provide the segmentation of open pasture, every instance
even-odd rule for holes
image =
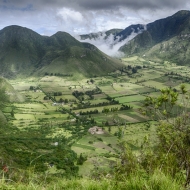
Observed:
[[[93,105],[106,102],[106,103],[109,102],[107,99],[92,99],[94,100],[90,100],[88,101],[92,104],[90,105]]]
[[[92,111],[96,109],[101,113],[103,109],[108,108],[106,109],[116,108],[116,106],[119,110],[121,106],[120,104],[115,104],[113,105],[102,106],[100,107],[101,106],[88,108],[83,109],[79,109],[75,110],[75,112],[79,112],[82,111],[83,112]]]
[[[141,57],[135,56],[131,56],[133,57],[126,57],[122,59],[123,64],[127,65],[131,64],[129,65],[137,65],[135,64],[140,65],[144,65],[142,64],[146,62],[146,65],[150,63],[148,62],[144,59]]]
[[[46,110],[47,108],[44,104],[40,103],[26,103],[20,104],[22,103],[17,104],[19,103],[14,103],[14,105],[16,109],[20,109],[21,111],[21,109],[28,110],[33,110],[34,112],[37,111],[37,112]]]
[[[125,103],[133,102],[137,102],[141,101],[145,99],[145,96],[141,95],[133,95],[131,96],[127,96],[116,98],[116,100],[118,100],[120,104]]]
[[[14,114],[15,119],[20,120],[35,120],[35,116],[32,114]]]
[[[133,111],[124,111],[126,110],[118,112],[118,117],[121,118],[122,121],[129,123],[143,122],[147,120],[148,119],[144,117],[144,116],[137,112]]]
[[[55,99],[58,101],[61,99],[65,100],[66,99],[69,101],[77,101],[77,98],[74,96],[70,94],[64,94],[60,96],[55,96]]]
[[[42,86],[41,88],[43,91],[44,92],[47,94],[50,93],[50,94],[56,92],[61,92],[63,94],[70,94],[73,92],[67,87],[53,86],[52,87],[52,83],[51,86]]]
[[[45,94],[40,90],[36,91],[26,91],[22,92],[22,95],[25,96],[26,100],[28,101],[32,101],[32,102],[36,101],[37,102],[45,100],[44,99]]]
[[[147,94],[148,92],[148,94],[156,91],[154,90],[156,89],[154,89],[150,87],[148,87],[142,86],[142,88],[138,88],[134,89],[135,92],[139,94]]]
[[[166,84],[165,86],[164,84],[159,82],[153,81],[149,80],[151,81],[142,82],[142,84],[148,87],[149,87],[161,90],[161,89],[166,88]]]
[[[20,83],[16,82],[17,83],[12,83],[12,87],[13,86],[15,90],[20,91],[24,91],[29,90],[30,86],[37,84],[35,83],[31,82],[33,83],[28,83],[24,82]]]
[[[122,135],[122,139],[125,139],[128,143],[132,144],[139,149],[144,140],[144,138],[148,135],[151,140],[151,141],[154,145],[157,141],[156,132],[156,126],[153,122],[149,122],[149,124],[145,123],[138,123],[128,124],[124,126],[111,126],[110,133],[115,136],[119,130],[119,128],[121,128],[123,136]],[[106,129],[107,130],[109,131],[109,129],[107,126]]]
[[[113,157],[114,160],[113,154],[114,156],[115,152],[115,149],[118,148],[117,145],[118,141],[116,136],[103,134],[101,135],[94,135],[88,134],[84,136],[79,140],[79,141],[72,145],[72,149],[76,151],[78,153],[82,153],[88,156],[87,164],[90,161],[91,164],[93,164],[91,158],[96,159],[94,158],[100,159],[104,158],[104,154],[111,155],[108,157]],[[105,166],[106,163],[105,163],[101,166]],[[86,162],[85,163],[86,165]]]
[[[110,85],[105,85],[107,86],[101,86],[99,87],[103,92],[107,94],[110,94],[117,91]]]
[[[102,94],[97,94],[93,95],[94,99],[98,100],[101,99],[105,99],[107,96],[105,94],[101,93]]]

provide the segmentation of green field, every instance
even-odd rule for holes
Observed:
[[[126,96],[118,98],[115,99],[119,101],[119,103],[123,104],[122,103],[134,102],[138,102],[145,99],[145,96],[139,95],[135,95],[131,96]]]
[[[46,76],[39,78],[29,78],[25,80],[11,80],[9,81],[15,89],[25,98],[25,102],[14,102],[4,109],[0,115],[5,121],[5,117],[11,125],[22,132],[27,131],[32,135],[42,135],[44,139],[51,140],[53,142],[60,141],[63,137],[67,139],[72,149],[79,156],[81,153],[87,156],[87,160],[80,166],[79,174],[88,175],[90,171],[86,171],[86,167],[91,171],[94,167],[94,163],[98,161],[102,167],[107,167],[110,160],[115,162],[118,155],[118,143],[120,139],[127,141],[128,145],[138,154],[139,149],[145,137],[149,136],[153,147],[157,143],[156,130],[156,123],[152,122],[147,125],[147,118],[142,115],[139,111],[146,96],[157,97],[160,93],[160,89],[170,87],[178,90],[182,82],[186,85],[188,90],[190,90],[190,85],[181,79],[187,75],[189,69],[184,66],[181,67],[150,62],[146,62],[141,57],[123,58],[125,65],[141,66],[146,65],[146,67],[140,69],[133,75],[122,74],[118,71],[103,77],[87,78],[79,80],[73,80],[73,78],[67,78],[55,76]],[[94,126],[102,127],[104,134],[91,134],[87,131]],[[177,69],[181,78],[176,78],[175,74],[168,77],[166,73]],[[80,95],[75,97],[73,93],[77,91]],[[128,109],[122,109],[123,105],[131,107]],[[39,89],[37,90],[30,90],[31,86]],[[92,90],[99,88],[98,94]],[[57,92],[61,92],[61,95],[53,96]],[[60,99],[67,100],[66,102],[60,103]],[[46,95],[50,99],[43,99]],[[44,146],[42,152],[47,150]],[[92,96],[89,96],[88,92],[92,93]],[[121,129],[122,135],[118,135]],[[93,79],[93,83],[89,82]],[[14,114],[11,115],[12,110]]]

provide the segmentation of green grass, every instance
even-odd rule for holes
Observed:
[[[166,88],[166,87],[167,86],[162,83],[154,81],[149,81],[141,83],[145,85],[145,86],[152,87],[157,89],[161,89]]]
[[[184,188],[180,183],[180,182],[170,177],[165,175],[159,171],[155,171],[153,175],[147,176],[137,171],[137,172],[127,177],[121,182],[122,181],[117,181],[109,177],[99,176],[100,180],[95,180],[87,178],[83,179],[73,179],[69,180],[63,179],[57,179],[55,178],[52,182],[48,183],[44,182],[46,181],[41,181],[40,183],[36,183],[36,182],[35,178],[33,178],[27,183],[21,183],[17,182],[13,183],[8,183],[3,179],[1,179],[0,184],[0,189],[21,190],[40,190],[44,189],[49,190],[63,190],[61,189],[68,190],[122,190],[120,189],[127,190],[140,190],[144,189],[149,190],[184,190]],[[41,179],[37,179],[38,181]]]
[[[96,149],[94,147],[82,144],[79,144],[77,143],[72,146],[81,148],[85,149],[94,150]]]
[[[138,102],[145,99],[145,96],[139,95],[135,95],[131,96],[126,96],[117,98],[115,99],[119,101],[119,103],[123,104],[121,103],[125,103],[137,101]]]
[[[72,150],[76,152],[78,156],[82,153],[88,155],[88,158],[84,165],[80,167],[79,174],[86,176],[90,175],[90,171],[84,171],[87,169],[92,170],[96,159],[101,161],[101,166],[107,169],[109,168],[108,164],[109,160],[104,156],[108,153],[111,157],[109,159],[116,161],[113,154],[117,154],[118,145],[118,138],[116,134],[118,131],[118,126],[121,126],[124,132],[122,139],[124,139],[137,155],[142,142],[145,136],[150,135],[151,143],[151,147],[157,144],[156,130],[156,125],[151,125],[149,129],[145,124],[141,123],[146,120],[136,109],[142,107],[142,102],[147,94],[151,96],[158,96],[160,92],[156,92],[152,87],[161,88],[166,87],[170,85],[166,77],[164,77],[164,73],[173,69],[168,64],[166,70],[163,65],[156,64],[155,68],[150,69],[148,68],[140,70],[139,73],[143,75],[132,78],[128,76],[119,76],[117,79],[110,76],[99,77],[93,78],[95,84],[87,84],[86,80],[90,80],[90,78],[74,80],[71,78],[65,78],[53,76],[49,76],[33,79],[11,81],[15,88],[19,90],[22,95],[27,97],[25,102],[19,103],[15,102],[14,104],[3,110],[4,115],[8,118],[15,128],[21,131],[27,131],[32,135],[31,131],[35,131],[35,134],[45,133],[43,138],[50,139],[55,138],[59,140],[63,137],[71,138],[70,142],[74,143],[72,146]],[[43,101],[43,97],[46,95],[43,93],[56,92],[62,92],[63,96],[57,96],[56,99],[59,100],[60,98],[78,101],[72,107],[76,107],[79,102],[71,93],[76,90],[84,92],[92,89],[97,86],[102,90],[102,94],[94,95],[94,99],[90,100],[91,104],[96,104],[104,102],[108,102],[105,93],[119,101],[119,105],[114,105],[94,107],[84,109],[72,110],[77,113],[80,111],[85,112],[96,109],[99,109],[99,114],[90,114],[96,123],[85,126],[83,122],[79,122],[80,129],[76,129],[76,124],[72,119],[75,117],[68,113],[64,114],[58,111],[58,106],[52,106],[52,100]],[[86,132],[89,127],[94,125],[100,126],[104,127],[107,133],[103,135],[91,135]],[[107,114],[101,112],[104,107],[109,108],[121,107],[121,104],[130,105],[134,108],[131,110],[126,110],[115,112],[110,112]],[[30,86],[38,86],[39,84],[44,92],[33,92],[28,90]],[[108,127],[103,125],[107,120],[111,126],[111,132],[109,135]],[[179,71],[183,74],[187,73],[185,67],[181,67]],[[109,81],[113,83],[113,86],[106,84],[100,84],[102,81],[107,82]],[[179,89],[180,80],[175,80],[176,88]],[[14,114],[15,112],[14,118],[9,117],[13,106]],[[68,104],[62,106],[69,110],[73,108]],[[141,64],[139,59],[134,59],[139,62],[133,64],[135,65]],[[153,67],[154,63],[151,62],[148,64]],[[147,180],[145,188],[149,188]],[[113,119],[118,120],[118,123],[114,123]],[[124,184],[127,188],[128,181]],[[188,89],[190,89],[189,83],[187,85]],[[126,127],[121,122],[126,123]],[[46,147],[42,150],[46,152]],[[101,137],[102,141],[97,140]],[[91,144],[88,142],[90,141],[94,142]],[[146,82],[138,82],[142,80]],[[112,188],[110,185],[108,189]],[[83,187],[88,189],[89,187]],[[83,97],[88,98],[88,96]]]
[[[17,120],[35,120],[35,116],[32,114],[15,114],[14,116]],[[24,118],[25,119],[23,119],[23,118]]]

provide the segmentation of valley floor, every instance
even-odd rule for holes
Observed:
[[[81,164],[74,163],[79,166],[79,176],[90,177],[92,172],[97,168],[101,168],[102,170],[109,171],[110,165],[114,166],[119,160],[119,156],[120,152],[118,144],[120,140],[125,140],[130,148],[137,154],[145,137],[148,135],[151,141],[151,146],[155,146],[157,142],[156,131],[156,122],[150,120],[139,111],[143,104],[143,100],[148,96],[156,97],[162,88],[171,88],[179,91],[181,82],[185,84],[188,90],[190,89],[190,79],[188,75],[190,68],[185,66],[178,66],[173,63],[168,62],[161,64],[143,60],[142,58],[133,57],[121,60],[127,66],[107,75],[107,76],[84,79],[77,81],[68,76],[64,77],[56,76],[44,76],[40,78],[32,78],[12,80],[10,82],[17,91],[26,101],[12,104],[3,109],[3,114],[7,119],[12,128],[19,131],[21,136],[15,137],[14,141],[17,148],[17,154],[22,154],[26,152],[36,153],[45,157],[60,145],[62,145],[62,140],[66,139],[67,143],[76,154],[78,159],[81,155],[84,159]],[[105,179],[101,182],[89,181],[81,180],[63,182],[59,181],[59,184],[50,185],[47,189],[54,189],[54,186],[59,185],[55,189],[86,189],[114,189],[114,184],[109,179]],[[172,187],[172,179],[165,179],[164,177],[157,180],[150,178],[149,182],[143,181],[140,188],[137,183],[130,181],[118,184],[118,189],[141,189],[142,187],[146,189],[153,189],[152,183],[160,183],[160,189],[169,189],[169,187],[176,189],[180,186]],[[47,171],[52,174],[56,174],[60,172],[54,163]],[[163,182],[159,180],[164,180],[171,185],[166,188]],[[18,183],[18,189],[24,189],[24,185]],[[33,182],[26,187],[33,190]],[[88,129],[95,127],[94,135]],[[43,187],[36,185],[36,190]],[[38,158],[31,158],[31,161]],[[6,138],[4,135],[0,138]],[[97,130],[101,131],[100,135]],[[50,159],[47,164],[51,163]],[[14,150],[14,145],[11,145]],[[12,138],[14,138],[13,131]]]

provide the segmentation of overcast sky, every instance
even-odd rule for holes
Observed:
[[[108,30],[114,28],[123,28],[123,29],[132,24],[146,24],[155,20],[169,16],[180,10],[190,10],[190,0],[0,0],[0,29],[10,25],[20,25],[31,29],[43,35],[51,35],[59,31],[64,31],[74,35]]]

